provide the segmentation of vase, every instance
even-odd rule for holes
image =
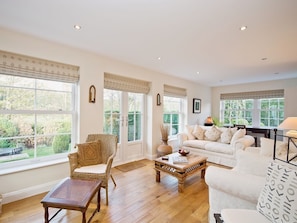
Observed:
[[[172,148],[169,144],[168,146],[168,141],[166,140],[162,140],[162,144],[158,146],[157,151],[157,156],[159,157],[167,155],[172,153]]]

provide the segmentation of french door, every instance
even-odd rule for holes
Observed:
[[[118,136],[118,152],[116,157],[114,161],[116,163],[124,163],[136,160],[143,158],[144,154],[143,147],[143,128],[144,130],[143,122],[144,100],[145,96],[144,94],[104,89],[104,133],[113,134]]]

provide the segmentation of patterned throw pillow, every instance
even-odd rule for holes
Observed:
[[[210,129],[206,130],[205,135],[206,138],[204,139],[211,141],[217,141],[219,139],[222,132],[216,127],[214,126],[213,125]]]
[[[199,125],[195,125],[194,130],[192,133],[198,140],[203,140],[204,138],[204,134],[205,130],[201,127]]]
[[[93,142],[88,142],[80,144],[77,144],[78,152],[78,162],[80,166],[84,166],[93,165],[103,162],[101,160],[101,152],[100,141],[95,141]]]
[[[221,137],[221,142],[224,143],[229,144],[231,141],[233,134],[231,130],[231,128],[228,128],[222,132]]]
[[[271,162],[267,172],[266,183],[262,191],[258,200],[257,209],[260,213],[267,217],[271,222],[276,223],[297,223],[297,171],[287,166],[282,165],[275,162]]]

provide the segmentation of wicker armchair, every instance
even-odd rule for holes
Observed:
[[[111,178],[115,186],[116,186],[115,180],[111,174],[111,169],[113,160],[116,154],[117,146],[117,136],[113,135],[105,134],[89,134],[86,141],[88,143],[98,141],[100,141],[100,156],[101,162],[92,165],[84,166],[80,165],[79,158],[79,152],[70,153],[68,156],[70,167],[70,174],[71,178],[91,180],[89,179],[99,179],[103,181],[101,185],[106,191],[106,205],[108,205],[108,186],[109,176]],[[79,144],[76,146],[83,145],[84,144]]]

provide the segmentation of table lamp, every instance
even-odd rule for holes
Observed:
[[[294,137],[297,138],[297,117],[287,117],[278,127],[278,128],[286,130],[290,130],[286,133],[286,136],[290,137]]]
[[[211,118],[210,116],[206,118],[204,125],[207,126],[212,126],[214,123],[212,117]]]

